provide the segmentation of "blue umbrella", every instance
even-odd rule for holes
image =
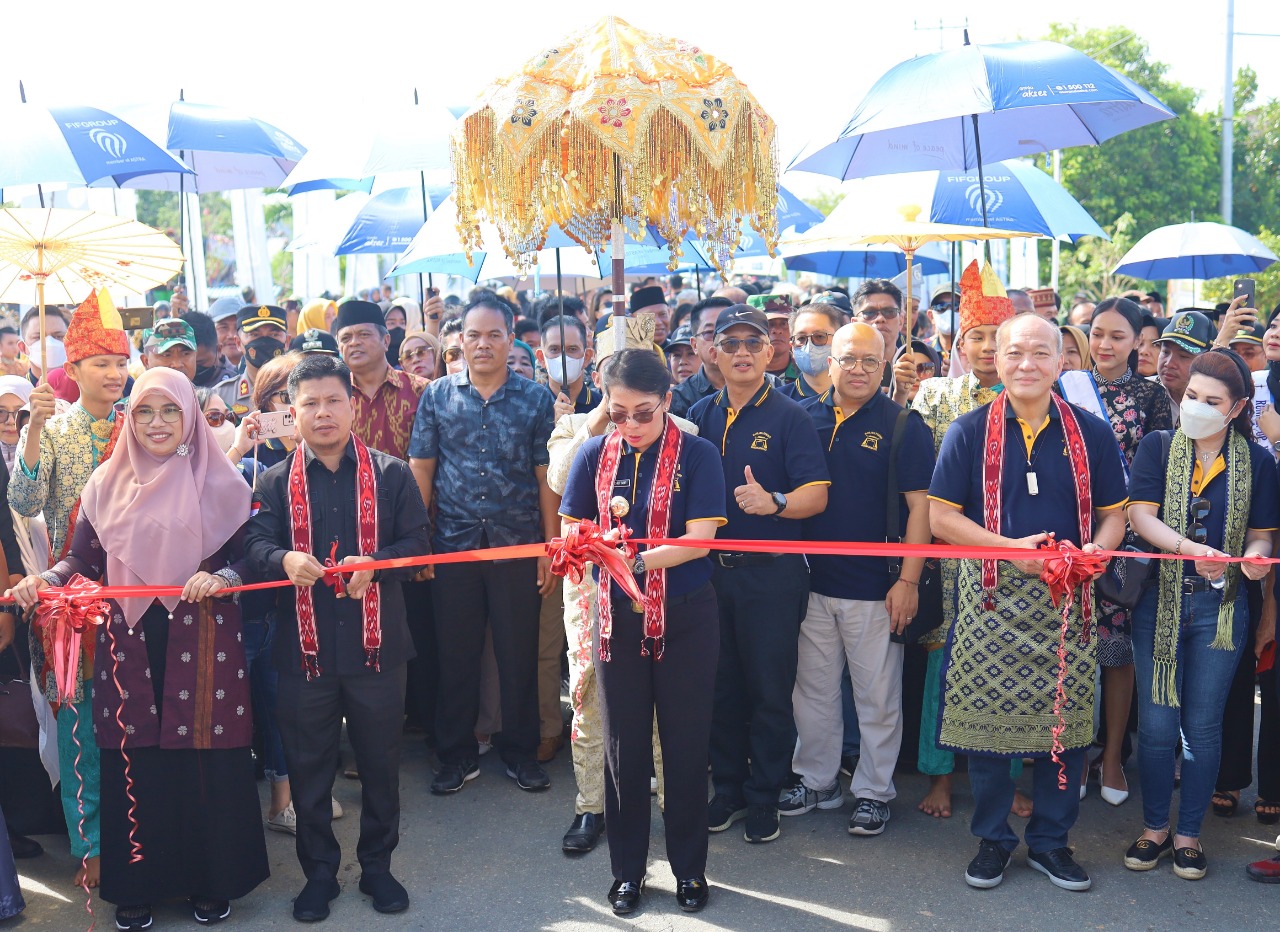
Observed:
[[[5,128],[0,140],[0,188],[21,185],[62,183],[87,185],[107,178],[117,184],[155,172],[190,173],[188,169],[126,120],[112,113],[86,106],[44,108],[33,104],[21,103],[0,109],[0,124]]]
[[[335,251],[335,255],[358,254],[404,253],[424,223],[422,193],[418,187],[392,189],[373,196],[363,206]],[[429,187],[427,193],[432,210],[436,209],[452,191],[449,187]]]
[[[1146,280],[1188,279],[1203,280],[1232,276],[1247,276],[1262,271],[1280,260],[1265,244],[1244,230],[1212,221],[1169,225],[1149,232],[1128,251],[1114,270],[1114,274],[1123,274]]]
[[[883,245],[863,244],[843,250],[788,256],[785,260],[787,270],[809,272],[838,277],[861,279],[887,279],[906,271],[906,254],[900,249],[886,249]],[[936,248],[936,244],[926,244],[915,255],[913,265],[923,275],[947,273],[950,265],[946,259],[926,254],[932,247]]]
[[[777,206],[778,231],[783,232],[793,228],[797,232],[803,232],[822,221],[825,217],[822,213],[779,184],[778,189]]]
[[[1094,145],[1123,132],[1173,117],[1173,112],[1137,84],[1067,45],[1041,41],[969,46],[966,29],[964,47],[915,58],[893,67],[875,83],[834,140],[816,139],[794,159],[789,168],[844,178],[933,169],[979,169],[979,187],[984,185],[980,170],[985,160],[994,161],[1079,145]]]

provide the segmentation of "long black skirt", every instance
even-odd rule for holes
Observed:
[[[152,747],[130,749],[133,795],[137,802],[135,839],[141,844],[141,862],[129,863],[132,853],[123,757],[119,750],[101,749],[101,898],[116,905],[143,905],[179,897],[196,896],[232,900],[245,896],[270,876],[250,748],[218,750],[164,750]]]

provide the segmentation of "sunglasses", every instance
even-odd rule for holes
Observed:
[[[927,374],[932,374],[935,370],[935,365],[931,362],[926,362],[922,363],[916,363],[916,369],[917,375],[923,376]]]
[[[790,343],[793,347],[802,348],[812,343],[814,346],[827,346],[834,334],[830,332],[816,332],[808,335],[798,335],[790,338]]]
[[[644,411],[639,411],[631,413],[625,412],[609,411],[608,416],[611,422],[618,425],[624,424],[629,420],[641,425],[647,424],[651,423],[654,417],[662,411],[661,407]]]
[[[131,409],[131,414],[134,421],[141,424],[151,424],[158,415],[163,422],[171,424],[179,422],[182,418],[182,409],[179,405],[163,405],[158,409],[147,406],[136,407]]]
[[[205,411],[204,416],[208,424],[212,427],[216,428],[221,426],[225,423],[237,424],[237,420],[231,411],[217,410]]]
[[[852,371],[860,370],[870,373],[874,372],[882,365],[882,360],[874,356],[857,357],[851,356],[842,356],[835,359],[841,370]]]
[[[275,402],[286,406],[290,404],[290,398],[288,390],[280,390],[267,395],[265,400],[269,402]]]
[[[445,350],[443,354],[443,359],[446,363],[453,362],[463,357],[463,351],[457,347],[452,347]]]
[[[729,354],[735,354],[744,346],[753,355],[761,353],[764,348],[769,342],[759,337],[750,337],[748,338],[728,338],[721,340],[715,344],[718,350]]]
[[[1207,544],[1207,531],[1204,522],[1211,510],[1211,503],[1206,497],[1197,497],[1190,502],[1189,513],[1193,523],[1188,528],[1187,536],[1193,543],[1202,544]]]
[[[870,321],[882,317],[887,320],[896,319],[900,313],[900,308],[866,308],[856,312],[860,319]]]
[[[940,301],[930,305],[930,310],[940,312],[954,310],[958,307],[955,301]]]
[[[400,357],[401,361],[413,361],[434,356],[434,349],[428,348],[412,349],[402,353]]]

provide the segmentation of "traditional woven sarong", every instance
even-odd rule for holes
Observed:
[[[992,756],[1050,756],[1053,744],[1061,614],[1052,604],[1046,583],[1007,564],[1001,564],[994,610],[983,610],[981,561],[964,560],[960,562],[957,617],[949,635],[943,675],[942,706],[938,745],[954,751]],[[1066,639],[1067,664],[1064,688],[1067,700],[1062,712],[1066,724],[1060,739],[1067,750],[1088,746],[1093,738],[1097,638],[1081,645],[1082,620],[1079,602],[1071,611],[1070,629]]]

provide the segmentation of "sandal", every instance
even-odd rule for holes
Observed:
[[[1273,825],[1280,821],[1280,802],[1269,801],[1260,797],[1254,803],[1254,812],[1260,824],[1267,825]]]
[[[1238,797],[1232,795],[1226,791],[1215,791],[1212,796],[1211,801],[1214,814],[1221,817],[1228,818],[1234,816],[1238,808],[1239,802]]]

